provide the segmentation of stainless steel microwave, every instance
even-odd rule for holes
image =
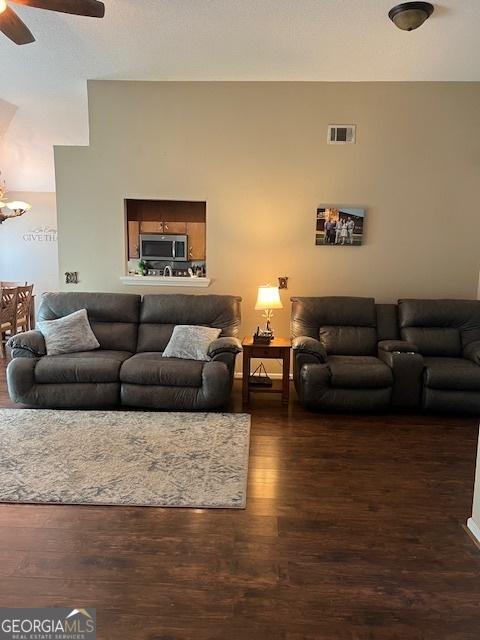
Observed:
[[[140,259],[147,261],[187,261],[187,245],[188,237],[185,235],[171,235],[149,234],[140,234]]]

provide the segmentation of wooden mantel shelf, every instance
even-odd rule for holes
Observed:
[[[200,277],[182,277],[152,276],[129,275],[120,277],[121,282],[126,285],[143,286],[158,286],[181,287],[205,288],[210,286],[211,282],[211,278]]]

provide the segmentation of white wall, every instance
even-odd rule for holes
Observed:
[[[37,304],[41,293],[58,289],[58,253],[56,235],[57,226],[55,197],[55,193],[25,192],[9,192],[8,197],[13,200],[20,200],[28,202],[32,205],[32,210],[20,217],[6,221],[0,225],[0,281],[26,281],[34,284]]]
[[[468,519],[467,526],[480,544],[480,433],[477,454],[476,475],[475,479],[474,494],[472,514],[472,517]],[[480,299],[480,281],[477,298]]]
[[[467,526],[480,544],[480,435],[479,437],[479,443],[477,453],[477,461],[473,504],[472,517],[468,519]]]

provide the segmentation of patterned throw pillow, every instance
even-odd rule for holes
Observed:
[[[221,333],[221,329],[195,325],[177,325],[174,329],[170,340],[163,353],[163,357],[171,357],[194,360],[205,361],[210,360],[208,353],[208,347]]]
[[[82,309],[59,319],[48,321],[41,321],[36,323],[36,327],[43,335],[45,340],[47,355],[57,355],[61,354],[85,351],[90,351],[101,347],[90,326],[86,309]]]

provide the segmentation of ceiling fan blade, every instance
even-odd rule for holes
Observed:
[[[15,3],[24,5],[41,9],[77,15],[100,18],[103,18],[105,14],[105,7],[104,3],[98,0],[11,0]]]
[[[28,28],[24,23],[11,8],[7,6],[7,7],[0,15],[0,31],[4,33],[8,38],[18,45],[22,45],[34,42],[35,38],[34,37]]]

